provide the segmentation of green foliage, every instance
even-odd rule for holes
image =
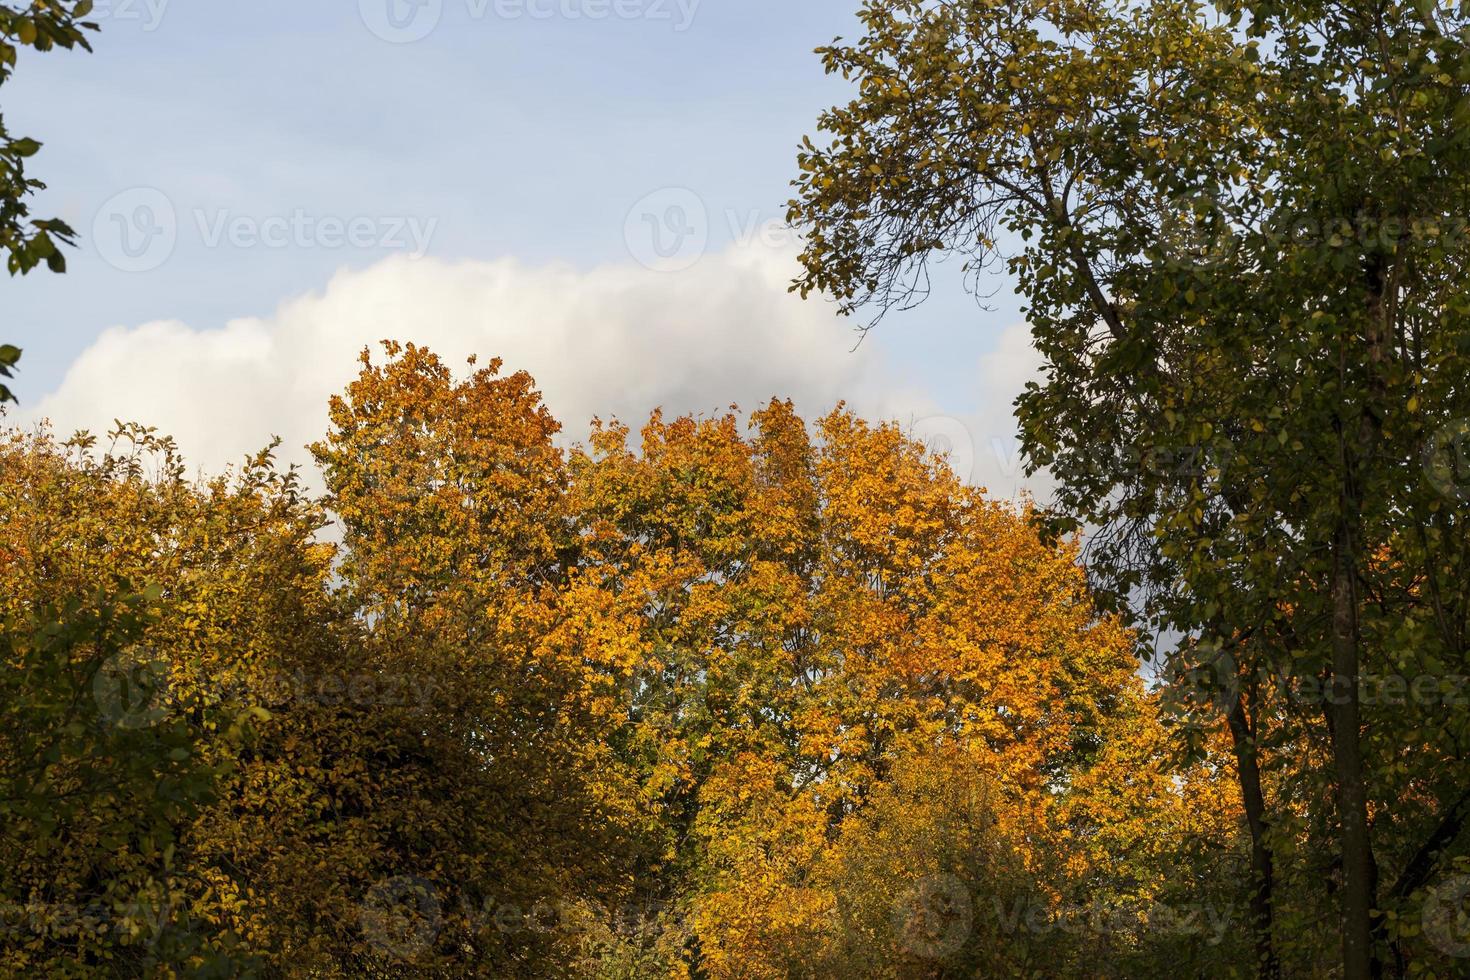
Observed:
[[[1046,372],[1017,402],[1027,463],[1057,477],[1056,527],[1090,529],[1087,561],[1102,602],[1131,612],[1144,635],[1182,637],[1162,658],[1190,750],[1200,750],[1221,709],[1234,716],[1243,778],[1254,763],[1265,768],[1270,802],[1259,841],[1278,856],[1282,909],[1273,937],[1303,971],[1341,934],[1349,977],[1383,966],[1443,969],[1433,947],[1407,948],[1388,933],[1389,914],[1446,870],[1462,845],[1465,715],[1438,701],[1370,701],[1359,693],[1363,677],[1430,677],[1448,686],[1466,672],[1467,512],[1459,478],[1470,360],[1470,301],[1465,292],[1470,143],[1466,138],[1470,21],[1462,7],[1397,2],[1265,3],[924,3],[880,0],[865,5],[863,39],[822,50],[828,68],[853,80],[858,97],[821,117],[830,144],[805,144],[791,217],[809,233],[801,288],[881,311],[913,298],[933,254],[958,251],[977,275],[1001,255],[1018,282]],[[1342,692],[1342,697],[1272,697],[1307,682]],[[1337,903],[1324,900],[1323,876],[1340,884]],[[1337,910],[1337,925],[1312,927]]]
[[[67,264],[61,247],[75,245],[76,233],[64,222],[55,218],[32,218],[28,198],[47,185],[26,173],[27,162],[43,147],[36,139],[11,135],[0,115],[0,248],[11,276],[28,273],[43,262],[51,272],[64,273]],[[23,49],[47,52],[57,48],[90,50],[86,32],[95,31],[98,25],[84,19],[92,12],[93,0],[37,0],[26,5],[0,4],[0,87],[10,80]],[[9,377],[21,352],[8,344],[0,349],[0,376]],[[0,405],[14,398],[9,388],[0,383]]]

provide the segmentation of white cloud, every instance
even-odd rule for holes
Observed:
[[[1025,476],[1012,404],[1027,381],[1037,379],[1042,360],[1031,345],[1029,327],[1017,324],[1002,331],[993,350],[981,357],[977,366],[974,410],[958,414],[943,414],[901,419],[909,425],[911,433],[937,451],[948,453],[954,470],[968,482],[985,488],[991,497],[1014,499],[1026,491],[1043,498],[1051,486],[1042,474],[1029,478]]]
[[[115,417],[152,425],[175,436],[188,461],[214,473],[280,435],[283,461],[306,463],[305,445],[324,434],[326,399],[353,378],[358,351],[387,338],[423,344],[457,367],[471,354],[503,357],[507,371],[530,370],[572,442],[584,437],[591,416],[619,416],[636,428],[657,405],[669,413],[715,413],[735,402],[749,409],[776,395],[793,398],[810,418],[844,399],[864,414],[912,422],[941,414],[935,399],[897,383],[886,371],[878,345],[866,342],[855,350],[852,323],[835,317],[830,304],[801,300],[786,291],[795,268],[786,252],[737,245],[677,274],[653,272],[632,264],[581,270],[559,265],[532,267],[515,260],[449,262],[395,257],[363,270],[338,272],[322,291],[290,300],[269,317],[240,319],[212,331],[172,321],[109,329],[78,357],[58,388],[19,419],[26,422],[48,417],[62,433],[82,427],[104,433]],[[1001,496],[1012,496],[1020,482],[1019,466],[994,444],[1014,431],[1008,408],[1034,362],[1024,329],[1011,329],[979,369],[981,411],[958,422],[923,423],[917,428],[952,432],[957,457],[973,442],[973,478]]]

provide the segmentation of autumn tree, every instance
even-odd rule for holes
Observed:
[[[435,355],[418,347],[387,344],[387,363],[376,364],[364,353],[361,374],[331,405],[329,436],[313,448],[326,479],[326,502],[341,523],[344,552],[338,571],[343,608],[362,626],[371,663],[433,689],[418,725],[432,768],[419,792],[442,805],[402,819],[431,846],[409,850],[425,863],[396,872],[433,883],[444,920],[422,962],[387,963],[400,969],[469,962],[493,975],[544,975],[572,951],[558,946],[554,929],[500,927],[502,909],[560,908],[583,900],[615,905],[628,886],[626,872],[642,847],[633,783],[611,751],[609,735],[635,652],[613,604],[582,576],[564,457],[552,438],[560,430],[525,372],[500,376],[498,360],[458,381]]]
[[[587,530],[582,560],[639,620],[640,667],[628,694],[628,726],[618,745],[636,767],[667,836],[665,855],[645,871],[655,918],[645,949],[661,949],[666,969],[681,966],[666,940],[676,930],[684,947],[683,967],[708,976],[931,975],[931,971],[1036,966],[1049,939],[1015,926],[1006,936],[988,904],[985,922],[967,921],[951,946],[905,951],[903,903],[948,874],[967,896],[1008,888],[1008,902],[1034,915],[1054,916],[1061,901],[1133,901],[1147,907],[1164,877],[1163,862],[1122,872],[1117,855],[1159,837],[1149,824],[1200,807],[1163,774],[1147,783],[1118,758],[1124,742],[1157,771],[1165,754],[1158,714],[1134,675],[1127,634],[1091,606],[1071,547],[1045,545],[1029,514],[987,501],[893,425],[873,426],[840,409],[809,430],[788,402],[775,401],[750,416],[748,437],[735,413],[708,419],[652,417],[635,452],[621,423],[597,426],[587,452],[573,455],[573,492]],[[1189,827],[1211,826],[1216,842],[1233,841],[1233,799],[1227,792]],[[1063,841],[1104,834],[1111,823],[1119,848],[1073,849]],[[905,825],[906,847],[886,850],[872,828]],[[1186,851],[1183,817],[1171,817],[1170,860]],[[943,817],[954,793],[971,794],[973,807]],[[963,841],[992,848],[993,867]]]
[[[1071,548],[1045,544],[1028,514],[987,500],[893,425],[872,426],[842,410],[821,420],[815,473],[821,547],[813,601],[818,671],[796,718],[799,754],[779,784],[799,802],[783,804],[786,820],[745,844],[764,856],[805,838],[826,841],[802,867],[731,867],[702,905],[714,945],[728,959],[720,977],[760,968],[781,976],[757,951],[768,946],[793,956],[795,944],[720,929],[725,902],[750,902],[750,889],[785,882],[766,907],[763,929],[782,929],[790,909],[805,910],[805,929],[817,929],[807,976],[861,969],[891,976],[969,975],[979,968],[1012,972],[1038,969],[1042,948],[1053,947],[1052,967],[1067,973],[1054,939],[1006,921],[1016,908],[1048,918],[1067,905],[1109,901],[1119,887],[1120,852],[1088,854],[1068,842],[1093,835],[1070,789],[1085,777],[1120,787],[1134,775],[1124,766],[1098,768],[1097,760],[1119,740],[1139,740],[1138,721],[1152,717],[1133,676],[1128,635],[1091,606]],[[1152,818],[1185,804],[1168,792],[1136,801]],[[712,854],[740,846],[741,832],[710,835]],[[711,821],[743,808],[716,797],[707,803]],[[1094,814],[1126,835],[1124,811]],[[754,776],[734,782],[742,795],[763,781]],[[1148,905],[1151,886],[1138,882],[1136,898]],[[813,810],[823,816],[815,827],[796,818]],[[915,921],[932,911],[940,922]]]
[[[169,440],[137,427],[124,427],[104,444],[84,434],[60,443],[47,434],[8,433],[0,452],[0,561],[6,694],[0,724],[6,840],[0,849],[5,969],[15,973],[82,976],[123,974],[229,976],[258,961],[223,913],[238,880],[211,864],[214,847],[197,833],[202,816],[229,796],[261,713],[246,679],[287,660],[280,652],[288,637],[312,642],[310,629],[280,629],[289,619],[292,563],[312,563],[305,541],[316,526],[290,477],[275,475],[263,456],[234,478],[199,486],[183,478],[183,464]]]
[[[588,443],[565,453],[532,379],[493,362],[458,378],[429,350],[390,343],[329,406],[329,433],[314,448],[328,493],[317,501],[264,450],[225,475],[192,481],[170,440],[131,425],[100,441],[11,432],[0,452],[0,649],[7,658],[0,718],[0,805],[11,829],[0,849],[0,901],[25,919],[0,937],[4,969],[65,975],[260,976],[936,977],[998,972],[1131,975],[1161,960],[1207,973],[1240,957],[1231,937],[1186,930],[1173,915],[1193,902],[1230,917],[1239,801],[1220,769],[1220,733],[1205,741],[1196,764],[1165,774],[1168,714],[1134,671],[1129,633],[1091,600],[1076,541],[1049,539],[1035,510],[989,501],[894,424],[870,424],[842,407],[809,426],[785,400],[750,413],[648,420],[636,445],[621,422],[594,423]]]
[[[820,120],[831,142],[806,144],[791,218],[809,234],[800,289],[833,294],[847,310],[886,310],[922,291],[930,257],[958,251],[977,272],[1002,255],[1020,287],[1047,376],[1017,403],[1029,465],[1048,468],[1059,480],[1058,515],[1091,531],[1088,559],[1103,598],[1133,608],[1145,634],[1184,637],[1163,667],[1177,681],[1209,679],[1212,705],[1228,716],[1254,840],[1258,970],[1274,975],[1281,941],[1271,901],[1273,848],[1287,848],[1273,828],[1260,770],[1283,765],[1306,777],[1304,743],[1327,745],[1335,807],[1313,819],[1311,842],[1332,839],[1345,977],[1408,966],[1389,935],[1389,906],[1423,892],[1462,844],[1464,761],[1457,717],[1362,701],[1364,677],[1415,672],[1447,680],[1464,666],[1464,495],[1459,492],[1465,342],[1466,64],[1464,11],[1433,4],[1349,0],[1324,4],[1011,2],[944,4],[875,0],[864,7],[865,37],[822,50],[828,69],[853,79],[859,94]],[[1332,691],[1295,716],[1291,748],[1268,742],[1256,690],[1281,671]],[[1430,745],[1407,803],[1393,752]]]

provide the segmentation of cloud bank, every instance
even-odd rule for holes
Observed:
[[[191,464],[213,473],[280,436],[283,462],[307,463],[306,445],[323,435],[327,400],[356,374],[358,352],[387,338],[423,344],[457,367],[470,355],[504,358],[506,371],[531,371],[571,442],[584,438],[590,418],[618,416],[636,428],[656,406],[669,414],[721,412],[733,403],[752,409],[775,395],[792,398],[809,418],[844,400],[869,417],[893,418],[914,427],[917,434],[952,452],[958,471],[1008,497],[1022,484],[1010,442],[1009,404],[1035,366],[1024,329],[1011,329],[977,371],[981,411],[961,419],[945,417],[932,397],[906,387],[887,372],[875,344],[854,349],[853,325],[834,316],[831,305],[790,296],[791,255],[755,246],[735,246],[677,274],[654,272],[631,263],[581,270],[559,265],[532,267],[512,259],[452,262],[394,257],[362,270],[340,271],[322,291],[287,301],[270,317],[237,319],[218,329],[200,329],[175,320],[108,329],[77,358],[58,388],[19,416],[23,424],[48,418],[61,433],[83,428],[104,433],[116,418],[149,424],[174,436]]]

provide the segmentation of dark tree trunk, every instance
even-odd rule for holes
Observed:
[[[1333,754],[1337,781],[1343,882],[1342,905],[1343,975],[1346,980],[1367,980],[1378,975],[1373,950],[1374,871],[1367,815],[1367,795],[1361,749],[1356,569],[1350,530],[1345,525],[1338,533],[1332,585],[1332,677],[1328,709],[1332,716]]]
[[[1267,842],[1268,824],[1258,762],[1258,750],[1255,731],[1241,695],[1231,707],[1228,717],[1238,776],[1250,834],[1252,858],[1251,925],[1256,953],[1258,976],[1263,980],[1275,980],[1280,977],[1280,965],[1273,939],[1274,917],[1273,905],[1274,877],[1273,858]]]

